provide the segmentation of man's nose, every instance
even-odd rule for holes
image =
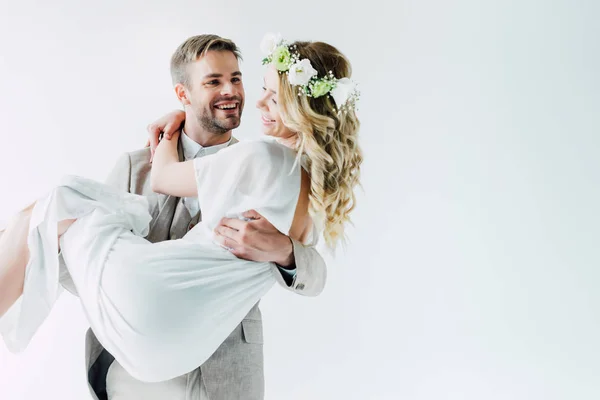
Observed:
[[[234,92],[234,85],[230,82],[228,82],[223,85],[221,89],[221,94],[224,95],[232,95]]]

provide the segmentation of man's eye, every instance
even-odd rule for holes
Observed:
[[[215,85],[219,83],[219,81],[217,80],[213,80],[206,83],[209,85]]]
[[[233,77],[232,82],[237,83],[241,82],[241,79],[239,78],[234,78]]]

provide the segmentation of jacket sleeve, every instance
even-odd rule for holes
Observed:
[[[115,165],[109,174],[105,182],[106,184],[115,188],[119,190],[131,193],[131,158],[129,154],[126,153],[120,156]]]
[[[295,293],[307,296],[316,296],[320,294],[324,288],[327,276],[327,271],[325,261],[314,246],[305,246],[297,241],[292,239],[295,262],[295,276],[292,277],[284,271],[279,270],[276,275],[278,283],[285,288]]]

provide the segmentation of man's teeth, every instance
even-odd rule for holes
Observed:
[[[218,108],[223,110],[226,109],[233,109],[237,107],[237,105],[235,104],[229,104],[225,105],[221,105],[217,106]]]

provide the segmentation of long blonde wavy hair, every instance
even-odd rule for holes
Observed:
[[[345,240],[345,224],[350,221],[349,213],[355,208],[356,199],[354,191],[355,186],[360,183],[360,166],[363,160],[362,152],[358,142],[359,121],[353,109],[338,115],[338,110],[333,99],[326,95],[318,98],[298,95],[298,88],[288,82],[287,73],[280,74],[279,101],[283,123],[291,130],[298,133],[298,151],[299,157],[305,156],[311,180],[309,212],[314,219],[324,224],[324,237],[328,246],[334,249],[339,239]],[[294,42],[295,48],[301,59],[308,58],[320,77],[325,77],[330,70],[337,79],[351,76],[351,66],[347,58],[335,47],[323,42]]]

